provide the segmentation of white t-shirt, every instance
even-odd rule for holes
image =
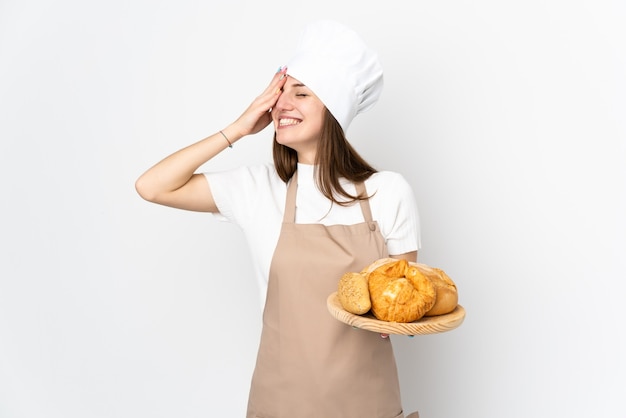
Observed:
[[[281,231],[286,195],[286,184],[281,180],[272,164],[241,167],[227,171],[204,173],[209,183],[214,200],[220,212],[217,218],[235,223],[243,230],[252,254],[252,261],[259,286],[262,306],[264,305],[271,261]],[[418,250],[420,246],[419,216],[413,192],[407,181],[397,172],[383,171],[374,174],[365,182],[373,218],[377,222],[388,247],[389,254],[401,254]],[[324,196],[315,185],[313,165],[298,164],[298,185],[296,197],[296,224],[319,223],[326,225],[342,224],[349,225],[364,221],[359,203],[346,207],[334,204]],[[340,182],[349,194],[356,194],[354,185],[346,180]]]

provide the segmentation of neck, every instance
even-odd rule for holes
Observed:
[[[297,154],[298,162],[304,164],[313,165],[315,162],[315,153],[314,151],[312,152],[298,152]]]

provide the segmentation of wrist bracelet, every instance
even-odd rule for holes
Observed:
[[[228,147],[230,148],[234,147],[233,146],[231,142],[224,133],[221,130],[219,131],[220,133],[224,138],[227,142],[228,143]]]

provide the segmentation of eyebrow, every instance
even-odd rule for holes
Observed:
[[[296,89],[302,87],[309,89],[308,88],[305,84],[299,83],[296,83],[292,84],[286,84],[283,86],[283,90],[290,89]]]

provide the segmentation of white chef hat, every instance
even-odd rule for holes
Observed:
[[[372,107],[381,94],[383,85],[383,71],[377,56],[354,31],[336,22],[328,20],[320,20],[307,25],[301,37],[295,53],[287,65],[288,69],[287,73],[304,84],[316,94],[339,123],[345,133],[354,117]]]

